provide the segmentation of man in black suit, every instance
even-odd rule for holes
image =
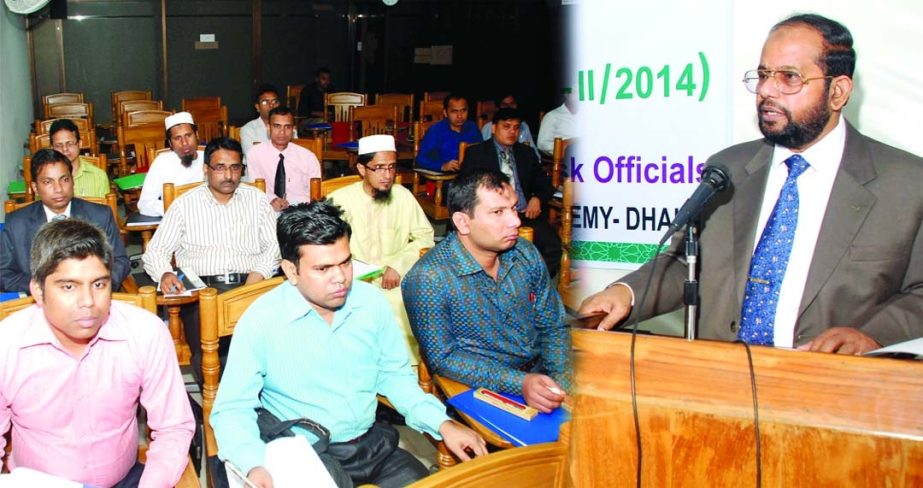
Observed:
[[[29,293],[30,269],[30,250],[33,239],[41,226],[50,221],[66,218],[79,218],[94,224],[104,231],[113,251],[112,276],[113,288],[117,289],[129,273],[130,265],[118,228],[109,207],[73,198],[73,183],[72,166],[66,155],[51,149],[42,149],[33,155],[31,167],[31,188],[39,200],[6,216],[6,222],[0,237],[0,291]]]
[[[508,176],[518,196],[517,208],[521,221],[521,225],[531,227],[534,231],[534,243],[542,255],[551,276],[555,276],[559,270],[562,250],[560,237],[549,224],[547,214],[547,204],[554,192],[550,179],[543,171],[534,150],[523,144],[518,142],[521,124],[521,117],[516,109],[504,108],[496,112],[493,120],[492,137],[484,142],[470,147],[466,151],[460,173],[465,174],[478,170],[487,170],[500,171]]]

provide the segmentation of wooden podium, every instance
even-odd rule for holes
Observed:
[[[755,346],[751,348],[758,392],[763,486],[885,486],[900,487],[923,486],[923,366],[922,362],[802,352]],[[741,344],[658,337],[638,336],[635,355],[637,392],[643,451],[642,481],[644,486],[756,486],[756,457],[752,391],[746,352]],[[634,486],[637,455],[629,374],[630,334],[575,330],[574,341],[577,392],[571,426],[570,453],[570,477],[575,487]]]

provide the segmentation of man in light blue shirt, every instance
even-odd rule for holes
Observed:
[[[337,207],[325,201],[290,206],[278,217],[277,232],[283,258],[282,267],[288,281],[261,297],[250,306],[236,326],[225,371],[211,417],[219,449],[219,457],[238,466],[256,486],[272,486],[271,475],[265,468],[265,444],[261,442],[254,409],[262,406],[283,420],[307,417],[329,428],[331,440],[327,453],[337,459],[356,484],[371,483],[381,486],[403,486],[428,474],[427,469],[410,454],[397,447],[398,434],[389,424],[374,424],[378,393],[387,397],[396,410],[405,416],[408,426],[444,440],[448,448],[463,460],[486,454],[486,444],[479,435],[447,418],[444,407],[435,397],[423,393],[410,366],[407,348],[385,298],[375,286],[353,280],[349,239],[351,230]],[[296,428],[296,432],[316,442],[312,435]]]

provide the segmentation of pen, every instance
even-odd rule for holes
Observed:
[[[240,478],[247,487],[258,488],[255,484],[248,479],[235,465],[225,460],[225,465],[232,473]]]
[[[177,277],[180,282],[185,279],[184,273],[180,272]],[[178,293],[178,287],[174,284],[171,288],[171,293]]]

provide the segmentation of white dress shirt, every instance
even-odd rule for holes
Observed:
[[[840,116],[834,130],[800,154],[811,165],[797,180],[799,200],[798,221],[788,265],[782,284],[774,324],[774,345],[778,347],[792,347],[796,323],[805,286],[827,205],[844,151],[846,134],[845,123]],[[754,251],[789,173],[784,161],[794,154],[791,150],[780,146],[775,146],[753,245]]]
[[[241,128],[240,134],[243,153],[246,155],[256,142],[269,142],[269,127],[259,116],[255,119],[250,121]]]

